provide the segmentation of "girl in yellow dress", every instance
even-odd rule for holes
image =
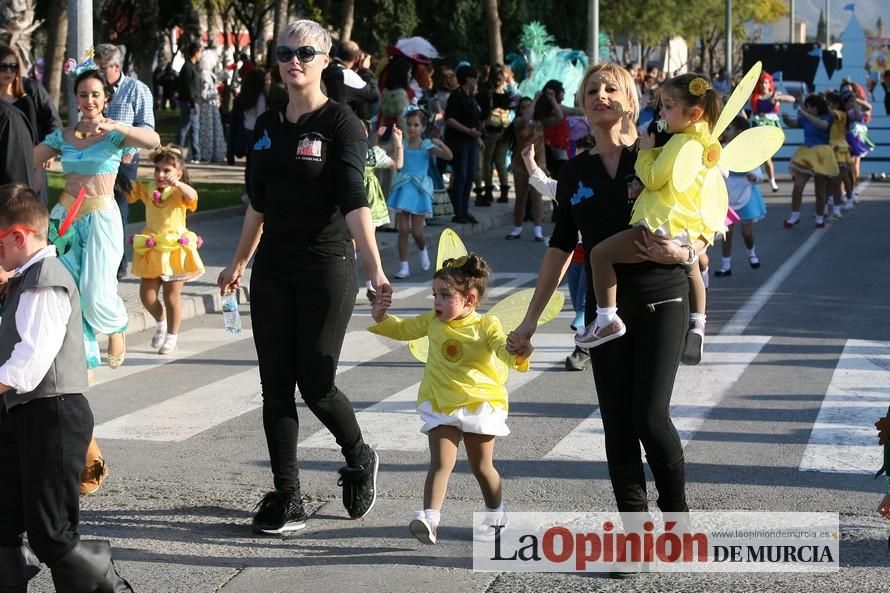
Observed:
[[[642,136],[635,168],[636,173],[644,188],[634,202],[630,223],[634,227],[603,240],[589,253],[597,305],[597,316],[576,338],[576,344],[583,348],[592,348],[624,335],[626,328],[617,314],[617,281],[613,265],[640,263],[638,245],[644,243],[643,230],[667,237],[689,249],[688,272],[690,284],[690,325],[683,361],[696,365],[701,356],[705,317],[705,287],[697,261],[698,255],[692,245],[699,238],[707,244],[713,243],[716,234],[726,232],[725,217],[727,205],[715,208],[702,206],[707,197],[702,190],[704,177],[700,174],[683,193],[674,186],[674,165],[685,145],[693,142],[708,148],[702,156],[706,166],[713,166],[719,159],[719,149],[715,149],[710,138],[712,129],[720,114],[723,101],[703,75],[692,73],[671,78],[661,88],[661,121],[658,129],[674,134],[662,148],[654,148],[655,135]]]
[[[146,225],[142,232],[133,238],[134,251],[132,273],[140,278],[140,298],[145,308],[157,321],[151,344],[161,354],[167,354],[175,350],[182,317],[180,298],[184,282],[204,274],[204,266],[198,252],[202,239],[186,228],[186,213],[196,210],[198,197],[196,190],[188,184],[181,149],[175,146],[167,145],[156,150],[151,157],[154,164],[154,180],[155,190],[149,193],[143,185],[137,185],[129,198],[129,202],[141,201],[145,204]],[[159,299],[159,292],[163,284],[164,306]]]
[[[472,471],[481,488],[485,505],[485,518],[474,536],[484,540],[490,539],[497,527],[507,525],[502,502],[502,480],[493,463],[495,437],[510,434],[506,424],[508,405],[505,384],[510,367],[524,373],[527,369],[531,348],[519,355],[509,354],[506,349],[506,335],[498,317],[476,313],[490,274],[490,268],[479,255],[472,253],[462,257],[446,259],[433,278],[434,310],[405,320],[386,314],[390,302],[381,298],[375,300],[371,314],[377,323],[368,329],[373,333],[408,342],[428,335],[429,346],[425,370],[417,398],[419,415],[424,422],[421,431],[429,435],[430,463],[424,489],[423,510],[417,511],[409,526],[410,532],[423,543],[434,545],[449,477],[454,467],[459,444],[463,440]]]

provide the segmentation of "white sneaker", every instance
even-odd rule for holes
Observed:
[[[177,340],[167,337],[162,345],[158,351],[159,354],[167,354],[171,353],[176,349],[177,345]]]
[[[423,271],[427,271],[430,269],[431,265],[428,248],[424,248],[420,253],[421,266]]]
[[[404,279],[409,277],[410,273],[409,266],[407,262],[401,262],[399,270],[394,276],[398,279]]]
[[[494,541],[497,534],[501,533],[502,529],[508,526],[509,522],[508,517],[506,512],[490,512],[486,511],[481,525],[474,530],[474,539],[480,541]],[[499,526],[501,529],[495,529]]]
[[[409,524],[409,531],[421,542],[428,545],[436,544],[437,539],[437,525],[432,524],[426,516],[425,511],[417,511],[414,518]]]
[[[152,349],[156,349],[160,348],[163,343],[166,336],[166,325],[161,326],[156,326],[156,328],[150,343]]]

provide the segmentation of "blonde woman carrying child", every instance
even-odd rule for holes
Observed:
[[[633,228],[616,234],[601,242],[591,251],[590,258],[597,304],[596,317],[576,338],[576,344],[583,348],[592,348],[625,335],[625,325],[617,314],[617,281],[613,265],[639,263],[637,243],[644,243],[644,231],[668,237],[678,244],[688,246],[701,239],[707,243],[713,242],[715,234],[725,232],[724,217],[713,221],[702,215],[704,197],[701,176],[685,191],[681,192],[674,185],[672,177],[675,162],[687,142],[699,142],[707,146],[711,131],[721,112],[722,104],[720,96],[700,74],[689,73],[670,79],[661,88],[663,130],[674,134],[664,147],[654,148],[655,135],[642,136],[635,170],[644,187],[635,201],[630,222]],[[688,365],[700,362],[705,324],[705,285],[697,262],[698,254],[689,246],[688,274],[690,285],[690,325],[683,359]]]

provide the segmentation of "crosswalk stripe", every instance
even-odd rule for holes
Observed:
[[[365,440],[379,450],[400,451],[421,451],[427,448],[427,437],[419,431],[422,424],[416,410],[416,398],[420,383],[418,382],[375,404],[357,413],[357,418]],[[509,393],[516,390],[541,376],[552,369],[555,363],[563,361],[572,348],[571,334],[536,334],[533,340],[535,349],[529,371],[525,373],[510,372],[506,386]],[[339,448],[330,432],[324,429],[313,434],[300,443],[302,447],[338,450]]]
[[[700,366],[681,366],[676,377],[671,403],[671,416],[685,446],[693,437],[711,410],[724,396],[769,340],[769,336],[709,336],[705,344],[705,355]],[[593,461],[606,461],[605,442],[600,412],[598,408],[567,435],[549,452],[545,455],[545,459],[559,459]]]
[[[211,349],[228,345],[238,341],[252,338],[252,331],[244,328],[241,333],[236,335],[228,335],[221,326],[217,329],[205,328],[198,328],[183,332],[179,336],[176,350],[169,354],[160,355],[147,343],[135,343],[133,335],[128,338],[126,358],[125,364],[117,369],[111,369],[104,365],[94,369],[95,379],[93,386],[124,378],[144,371],[190,357]]]
[[[882,449],[878,444],[874,423],[887,414],[888,407],[887,386],[890,381],[890,341],[848,340],[838,362],[811,431],[810,437],[799,467],[800,471],[817,471],[841,473],[873,473],[883,465]]]
[[[259,408],[262,404],[258,368],[252,368],[140,410],[116,418],[95,427],[94,433],[97,438],[157,441],[182,441],[243,414]],[[341,354],[338,374],[390,352],[399,343],[362,331],[347,332]]]

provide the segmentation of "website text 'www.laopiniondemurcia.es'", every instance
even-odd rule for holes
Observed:
[[[477,537],[474,543],[474,570],[490,571],[561,572],[605,572],[625,569],[653,572],[833,572],[839,569],[839,526],[837,513],[711,512],[691,512],[660,515],[638,513],[510,513],[508,525],[495,527],[488,531],[495,537]],[[477,512],[474,516],[474,533],[484,534],[485,515]]]

